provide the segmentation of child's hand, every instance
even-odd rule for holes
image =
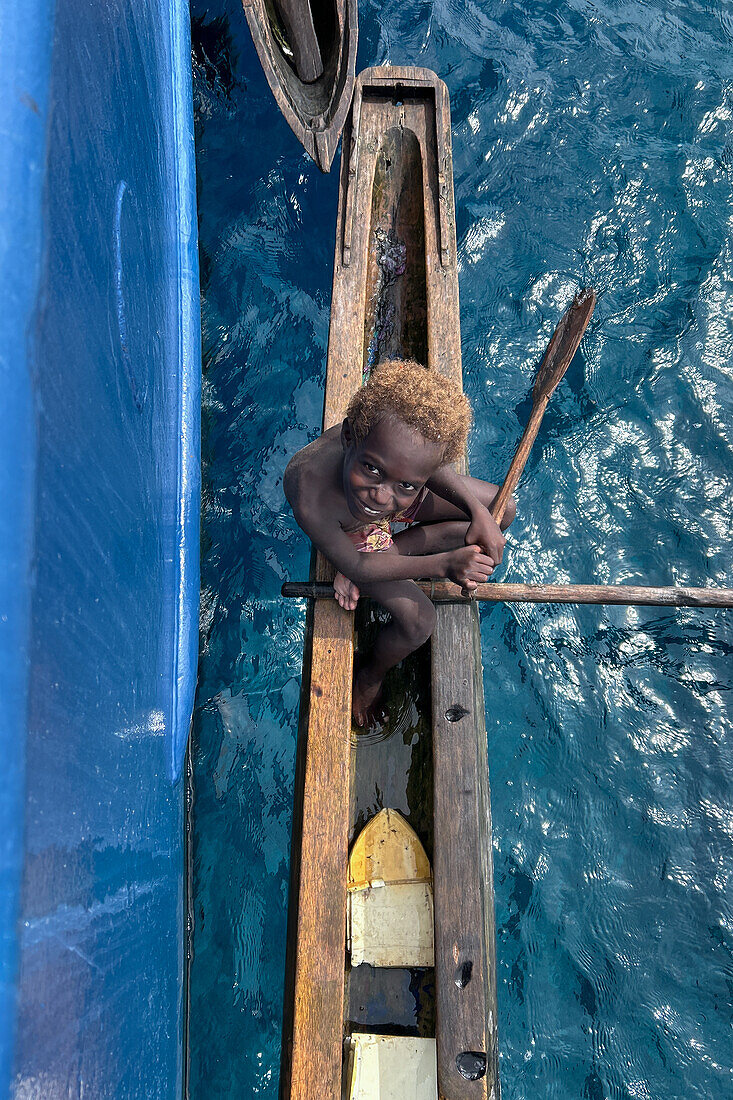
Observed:
[[[474,514],[466,534],[465,541],[467,545],[479,545],[486,555],[492,559],[495,565],[501,564],[506,539],[497,523],[485,507]]]
[[[334,581],[334,590],[337,602],[346,610],[355,610],[360,595],[358,587],[341,573],[337,571]]]
[[[480,546],[474,544],[449,552],[449,562],[447,572],[448,578],[466,590],[471,591],[476,588],[478,584],[486,581],[493,571],[495,564],[492,558],[483,553]]]

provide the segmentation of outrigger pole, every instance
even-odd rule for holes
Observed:
[[[473,600],[484,602],[516,602],[606,605],[733,608],[733,588],[693,587],[669,586],[657,587],[626,585],[489,583],[479,584],[469,596],[463,595],[460,587],[448,581],[423,580],[416,582],[432,601],[438,603],[467,603]],[[281,587],[282,597],[320,599],[334,599],[333,584],[314,582],[288,582]]]

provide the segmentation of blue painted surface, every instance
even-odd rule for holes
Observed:
[[[37,294],[41,255],[41,199],[53,5],[49,0],[35,0],[24,7],[22,18],[0,14],[0,74],[13,73],[15,86],[0,94],[0,139],[4,151],[0,163],[0,442],[0,696],[1,703],[0,740],[3,762],[0,798],[0,1096],[7,1094],[15,1032],[15,997],[17,966],[16,923],[22,864],[25,740],[27,701],[30,593],[32,565],[32,500],[34,488],[35,438],[30,366],[26,335]]]
[[[182,1083],[182,764],[193,699],[197,660],[200,349],[188,7],[180,0],[81,0],[56,6],[38,1],[2,14],[2,140],[12,153],[0,169],[3,431],[0,440],[0,685],[3,694],[2,887],[2,950],[0,1095],[47,1100],[63,1097],[179,1097]]]

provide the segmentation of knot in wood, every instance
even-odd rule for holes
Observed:
[[[454,704],[445,711],[445,718],[450,722],[454,723],[459,721],[471,712],[459,704]]]
[[[467,1080],[478,1080],[485,1076],[487,1065],[487,1055],[483,1052],[466,1051],[458,1055],[456,1059],[456,1063],[459,1073]]]

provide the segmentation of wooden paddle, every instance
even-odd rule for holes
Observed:
[[[550,398],[569,367],[589,322],[596,302],[595,292],[588,287],[578,293],[564,314],[555,330],[538,369],[532,393],[532,408],[530,416],[504,481],[491,508],[491,516],[500,524],[510,497],[517,485],[530,453]],[[470,598],[471,590],[463,588],[462,593],[466,598]]]
[[[539,367],[532,392],[532,412],[504,481],[491,509],[492,517],[500,524],[509,498],[515,489],[528,458],[548,403],[557,386],[567,371],[589,322],[596,302],[595,292],[587,287],[578,293],[558,324]]]

